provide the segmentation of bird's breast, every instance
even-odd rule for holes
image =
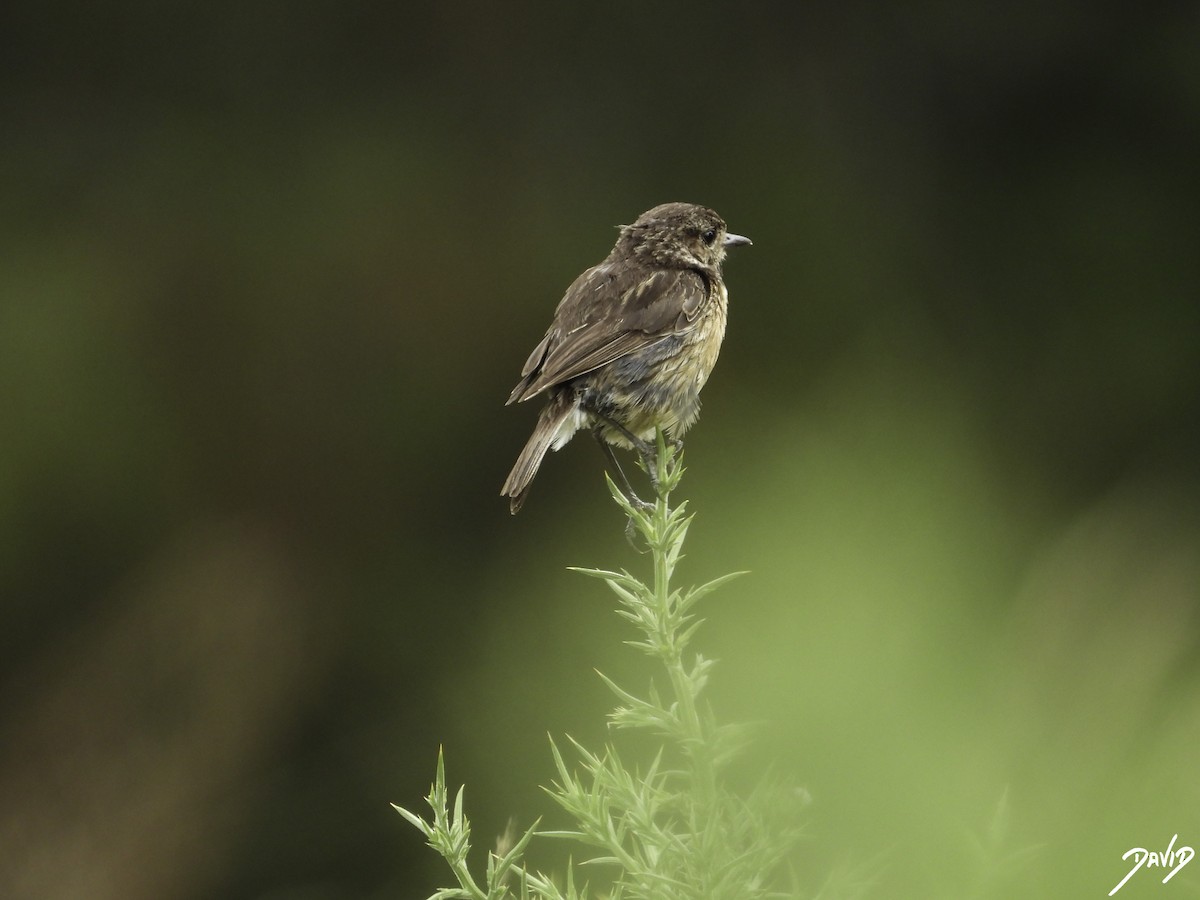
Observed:
[[[696,356],[697,391],[704,384],[715,366],[726,329],[728,298],[727,291],[723,283],[718,281],[715,286],[712,298],[698,318],[695,328],[695,335],[692,342]]]

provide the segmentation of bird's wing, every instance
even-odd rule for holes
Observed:
[[[687,328],[709,297],[709,283],[700,272],[688,269],[650,269],[604,263],[584,272],[570,287],[558,307],[550,329],[531,353],[522,371],[523,377],[506,402],[525,401],[551,386],[575,378]]]

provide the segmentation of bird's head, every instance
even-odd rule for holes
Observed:
[[[710,208],[688,203],[674,202],[660,205],[640,215],[633,224],[622,226],[617,251],[669,268],[694,268],[717,270],[723,261],[728,247],[751,244],[748,238],[728,232],[726,222]]]

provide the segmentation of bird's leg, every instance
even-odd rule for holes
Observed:
[[[657,451],[653,444],[647,441],[637,440],[633,445],[641,456],[648,475],[656,495],[660,493],[660,484],[657,461]]]
[[[618,474],[623,485],[626,499],[634,506],[644,512],[648,512],[653,509],[653,505],[639,498],[633,489],[618,460],[612,447],[604,438],[602,434],[602,425],[598,424],[593,429],[593,434],[596,438],[602,451]],[[625,529],[626,539],[633,548],[641,554],[647,551],[639,547],[636,540],[636,533],[633,517],[628,517]]]
[[[594,409],[589,409],[593,416],[605,425],[617,431],[628,441],[641,457],[655,493],[658,494],[660,486],[656,450],[652,443],[641,439],[635,435],[619,422]],[[595,433],[602,443],[606,443],[601,436],[600,431],[596,429]]]
[[[626,496],[634,506],[644,510],[652,509],[653,505],[640,499],[634,491],[618,460],[612,447],[604,438],[602,434],[603,425],[597,424],[592,431],[606,457],[620,478]]]

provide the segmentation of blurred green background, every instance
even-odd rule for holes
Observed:
[[[732,301],[728,339],[688,446],[684,494],[698,513],[683,574],[696,582],[739,568],[753,572],[710,599],[700,649],[721,659],[711,695],[723,719],[762,721],[762,737],[735,778],[771,764],[805,784],[813,799],[797,867],[814,890],[833,871],[874,879],[876,897],[1103,897],[1126,872],[1125,850],[1200,843],[1200,12],[1195,4],[667,4],[50,3],[0,11],[0,889],[5,898],[415,898],[446,882],[440,861],[387,803],[419,808],[443,743],[451,782],[465,782],[481,849],[506,824],[548,813],[549,732],[599,742],[610,701],[593,667],[637,687],[647,677],[602,585],[567,572],[566,565],[640,566],[601,483],[602,456],[584,439],[549,458],[522,515],[513,520],[497,492],[537,413],[502,404],[567,284],[612,247],[615,226],[668,199],[707,203],[756,243],[726,263]],[[1135,874],[1119,897],[1196,896],[1200,868],[1160,885],[1161,870]]]

